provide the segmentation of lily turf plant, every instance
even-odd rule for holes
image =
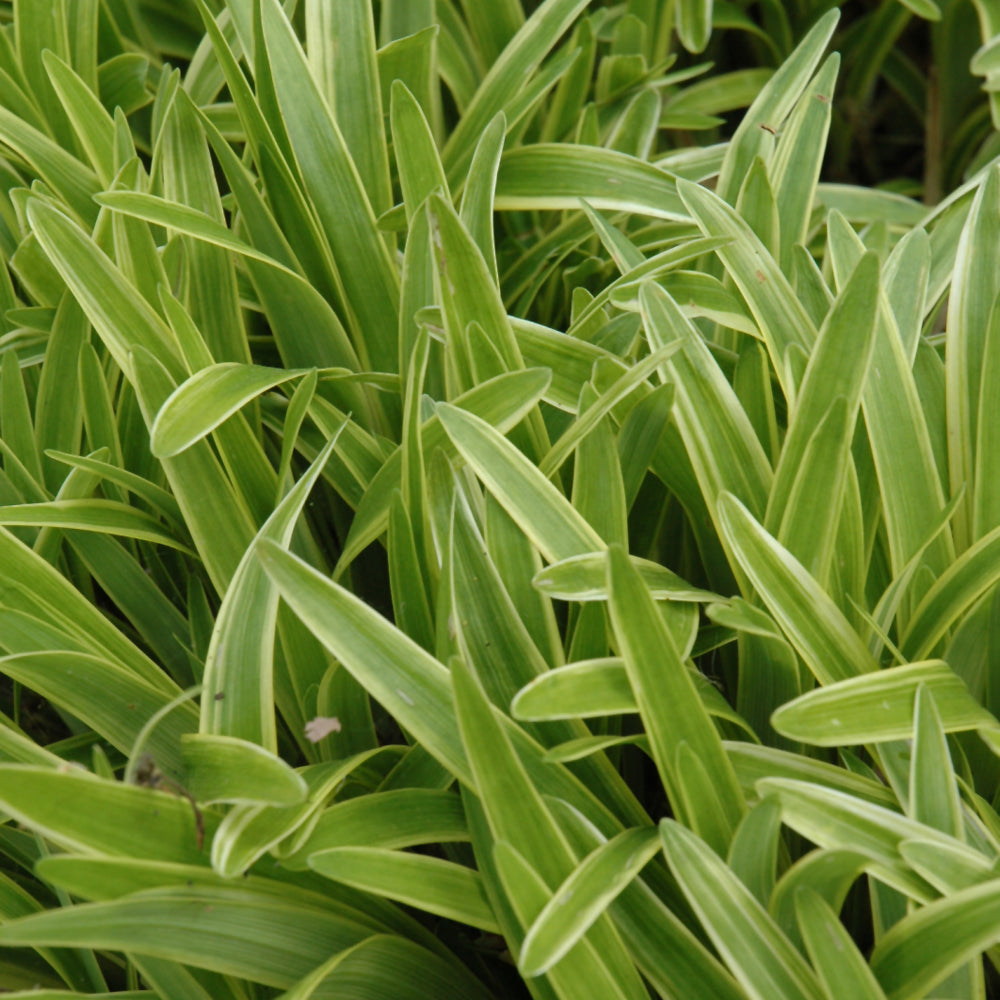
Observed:
[[[506,0],[15,0],[0,7],[0,990],[37,998],[500,1000],[906,1000],[1000,996],[1000,720],[1000,169],[997,5],[987,0],[885,0],[833,9],[825,2]]]

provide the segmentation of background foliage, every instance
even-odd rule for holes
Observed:
[[[1000,952],[998,647],[1000,311],[997,10],[992,2],[812,3],[368,0],[14,0],[0,17],[0,779],[0,987],[40,997],[77,995],[199,1000],[353,998],[979,998],[993,995]]]

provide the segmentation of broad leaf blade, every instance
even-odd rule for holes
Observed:
[[[665,820],[659,825],[664,852],[675,876],[711,940],[749,996],[761,1000],[813,1000],[821,994],[819,984],[809,966],[767,913],[713,851],[691,832],[673,821]]]
[[[911,738],[914,727],[914,704],[919,688],[932,693],[945,732],[963,731],[999,725],[992,715],[975,700],[962,680],[942,661],[929,661],[889,668],[841,681],[807,693],[779,708],[772,717],[774,727],[789,738],[817,745],[839,746]]]
[[[802,888],[797,893],[795,899],[798,918],[809,956],[830,998],[849,997],[859,1000],[885,1000],[885,995],[856,945],[831,908],[821,896],[809,888]]]
[[[501,160],[496,189],[495,206],[498,210],[544,210],[579,209],[581,198],[594,208],[637,213],[667,220],[688,220],[689,214],[678,194],[677,182],[671,175],[644,161],[624,153],[591,146],[578,146],[567,144],[536,144],[509,149]],[[616,182],[609,186],[608,177]]]
[[[468,767],[451,704],[451,683],[446,667],[397,630],[368,605],[272,541],[263,539],[257,546],[257,556],[282,595],[312,631],[362,683],[381,705],[457,777],[468,779]]]
[[[719,498],[719,513],[723,536],[735,552],[742,568],[763,598],[769,610],[797,651],[821,683],[830,683],[877,669],[877,664],[846,618],[823,589],[796,559],[765,531],[740,502],[729,493]]]
[[[534,73],[542,61],[587,5],[587,0],[545,0],[522,26],[492,66],[449,138],[443,153],[443,158],[449,180],[454,184],[464,179],[480,137],[496,114],[509,108],[516,102],[519,92]],[[508,122],[512,126],[515,122],[508,113]]]
[[[622,891],[659,849],[659,836],[655,828],[633,828],[622,833],[591,852],[562,884],[528,930],[522,945],[519,966],[525,975],[529,977],[543,973],[560,960]]]
[[[361,890],[392,899],[423,911],[496,933],[499,929],[482,884],[481,876],[475,870],[438,858],[379,848],[358,846],[333,848],[310,854],[309,867],[325,877]]]
[[[1000,940],[1000,882],[992,880],[981,885],[959,891],[920,908],[891,928],[876,946],[871,956],[871,967],[889,1000],[917,1000],[950,974]]]
[[[397,371],[399,362],[397,345],[399,282],[386,245],[376,227],[375,215],[344,138],[309,71],[308,64],[291,25],[276,0],[265,0],[262,6],[262,25],[274,82],[284,121],[309,195],[333,252],[354,319],[354,345],[366,366],[385,372]]]
[[[360,942],[376,931],[377,925],[336,915],[319,906],[264,897],[244,889],[168,889],[146,891],[120,900],[62,908],[7,923],[0,930],[0,945],[14,946],[46,944],[127,951],[167,959],[282,988],[290,986],[334,953]]]
[[[207,859],[197,848],[194,813],[191,804],[184,799],[163,791],[101,779],[79,768],[64,765],[65,770],[26,765],[3,764],[0,768],[0,809],[67,850],[193,864],[207,864]],[[211,817],[207,817],[206,825],[211,833],[216,825]]]
[[[219,609],[206,656],[201,717],[201,732],[250,740],[275,753],[277,744],[274,711],[274,673],[273,655],[278,613],[278,591],[257,560],[257,546],[266,539],[286,545],[290,542],[297,521],[317,480],[337,443],[339,430],[331,438],[309,469],[288,493],[262,528],[242,558]]]
[[[538,471],[537,467],[487,423],[469,412],[447,404],[439,404],[437,410],[441,422],[458,451],[500,503],[521,527],[546,559],[552,561],[605,548],[605,543],[553,485]]]
[[[679,651],[646,587],[620,547],[610,549],[608,571],[611,619],[657,767],[675,812],[685,824],[702,834],[716,850],[725,850],[745,809],[745,802],[715,727],[697,694]],[[691,773],[682,766],[681,753],[685,746],[701,761],[705,775]],[[708,819],[713,812],[703,808],[711,791],[722,812],[718,825]]]
[[[151,429],[151,445],[154,455],[163,458],[173,457],[203,438],[257,395],[300,376],[302,372],[273,369],[230,362],[225,362],[201,369],[183,383],[172,393],[158,413]]]
[[[555,887],[573,870],[574,855],[504,731],[478,680],[467,666],[455,658],[451,664],[457,718],[474,777],[474,786],[498,849],[506,847],[534,874],[529,880],[520,879],[507,885],[509,898],[523,925],[529,924],[549,894],[544,886]],[[606,920],[593,926],[577,946],[588,969],[567,965],[560,967],[559,976],[577,984],[573,989],[588,990],[588,978],[613,996],[640,997],[644,990],[616,932]],[[535,859],[531,865],[524,852]]]
[[[256,744],[230,737],[200,733],[187,734],[182,742],[182,753],[186,771],[186,789],[200,802],[262,803],[283,806],[297,805],[304,799],[307,789],[304,780],[282,760]]]

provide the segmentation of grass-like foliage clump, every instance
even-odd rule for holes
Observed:
[[[1000,996],[1000,667],[1000,17],[992,0],[849,3],[699,0],[17,0],[0,5],[0,884],[0,990],[38,999],[77,996],[191,1000],[906,1000]]]

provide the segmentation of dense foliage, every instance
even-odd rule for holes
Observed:
[[[0,6],[0,832],[0,987],[37,998],[500,1000],[845,1000],[989,997],[1000,963],[1000,684],[1000,297],[1000,16],[992,0],[853,3],[699,0],[300,0],[17,0]]]

